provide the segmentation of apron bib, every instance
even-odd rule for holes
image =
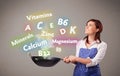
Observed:
[[[101,76],[99,65],[99,64],[95,66],[90,67],[86,67],[86,65],[85,64],[77,63],[76,62],[76,66],[74,70],[73,76]],[[88,58],[88,57],[92,59],[95,57],[98,51],[97,48],[88,49],[86,48],[81,48],[79,53],[79,57],[84,58]]]

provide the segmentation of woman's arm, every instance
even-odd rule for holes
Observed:
[[[107,44],[105,42],[101,42],[101,43],[98,47],[98,52],[94,58],[89,60],[91,60],[91,63],[87,64],[86,67],[94,66],[100,63],[104,57],[106,53],[107,48]]]
[[[106,43],[102,43],[99,47],[98,52],[94,58],[93,59],[87,58],[82,58],[74,56],[69,56],[69,58],[70,62],[75,63],[75,62],[79,62],[83,64],[86,64],[87,67],[94,66],[101,62],[101,61],[104,57],[106,52],[107,46],[107,44]]]
[[[87,64],[92,62],[91,61],[89,58],[84,58],[73,56],[69,56],[69,58],[70,62],[75,63],[75,62],[79,62],[83,64]]]

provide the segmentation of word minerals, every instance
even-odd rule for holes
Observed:
[[[29,33],[28,34],[22,37],[16,39],[12,41],[11,40],[11,45],[14,46],[24,43],[26,43],[26,41],[27,41],[34,38],[34,35]]]

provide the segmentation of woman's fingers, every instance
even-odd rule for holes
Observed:
[[[64,57],[63,60],[65,63],[69,63],[70,62],[69,57]]]
[[[78,57],[72,55],[70,56],[62,58],[64,59],[62,60],[66,63],[71,63],[69,62],[73,63],[76,62],[76,58]]]
[[[70,63],[71,62],[76,62],[76,58],[78,57],[74,56],[70,55],[72,56],[69,56]]]

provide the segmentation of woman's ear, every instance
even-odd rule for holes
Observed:
[[[100,30],[98,29],[95,31],[98,32]]]

